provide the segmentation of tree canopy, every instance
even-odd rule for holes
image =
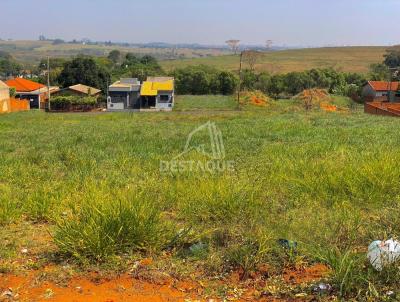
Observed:
[[[61,72],[58,78],[58,82],[64,87],[66,87],[80,83],[86,85],[94,87],[99,89],[106,90],[107,85],[110,83],[110,75],[107,70],[101,67],[97,64],[93,58],[87,57],[78,57],[65,63]]]

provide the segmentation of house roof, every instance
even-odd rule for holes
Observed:
[[[101,90],[85,85],[81,84],[77,84],[77,85],[70,86],[69,89],[74,91],[86,94],[89,94],[90,91],[90,95],[93,96],[98,94],[102,91]]]
[[[4,82],[0,81],[0,90],[6,89],[10,89],[9,88]]]
[[[391,82],[389,88],[389,82],[385,81],[369,81],[368,84],[376,91],[388,91],[390,87],[390,91],[398,91],[400,82]]]
[[[147,81],[143,83],[141,89],[141,93],[139,93],[143,96],[156,96],[158,94],[158,90],[153,87],[153,83],[151,82],[147,82]]]
[[[155,96],[157,95],[159,91],[173,91],[174,89],[174,80],[170,78],[152,78],[148,78],[148,80],[144,82],[141,88],[141,93],[139,93],[143,96]],[[149,79],[153,80],[158,79],[161,81],[149,81],[150,80]]]
[[[6,81],[6,84],[10,87],[11,87],[15,88],[17,92],[29,92],[38,90],[42,88],[44,88],[47,86],[22,78],[17,78],[13,79]]]
[[[172,80],[173,82],[174,78],[172,77],[147,77],[147,81],[152,82],[167,82]]]
[[[140,82],[137,80],[139,79],[131,78],[124,78],[116,82],[109,86],[109,90],[112,91],[133,91],[137,92],[140,91]]]

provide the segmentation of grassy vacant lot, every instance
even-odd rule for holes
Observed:
[[[222,96],[214,95],[205,97],[203,96],[197,96],[191,95],[193,96],[176,96],[176,102],[175,111],[199,111],[232,110],[237,109],[237,101],[234,97],[230,96]]]
[[[374,63],[378,63],[382,61],[382,57],[388,47],[342,47],[338,48],[325,48],[289,50],[265,53],[255,68],[260,71],[267,71],[273,73],[285,73],[293,71],[302,71],[314,68],[333,68],[340,71],[365,73],[369,71],[369,66]],[[174,68],[192,65],[204,64],[210,66],[214,66],[220,69],[238,70],[239,66],[239,57],[232,55],[227,55],[223,56],[219,56],[203,58],[176,60],[162,62],[163,67],[167,70],[171,70]]]
[[[400,119],[366,115],[361,112],[329,113],[318,111],[305,112],[293,101],[281,101],[264,108],[223,111],[197,110],[193,114],[186,112],[131,114],[122,113],[102,114],[49,114],[32,111],[0,116],[0,238],[0,267],[2,273],[34,269],[51,264],[65,265],[65,261],[81,267],[95,263],[107,266],[111,263],[114,270],[131,270],[132,261],[141,257],[154,257],[157,268],[177,275],[193,273],[221,278],[230,270],[239,270],[243,281],[254,272],[263,272],[259,293],[287,297],[309,291],[309,287],[290,288],[279,280],[284,271],[321,263],[328,265],[331,271],[327,281],[334,285],[334,294],[361,300],[382,301],[387,290],[399,291],[399,270],[389,269],[379,273],[372,270],[365,257],[366,248],[372,240],[399,236],[400,210],[400,152]],[[188,135],[194,129],[209,121],[214,122],[223,134],[227,160],[234,162],[234,170],[214,173],[201,172],[161,173],[160,160],[168,161],[182,152]],[[177,108],[183,110],[196,107],[195,102],[213,103],[211,107],[231,109],[235,104],[234,99],[207,97],[179,97]],[[276,243],[281,238],[298,241],[297,250],[283,248]],[[21,260],[18,255],[23,247],[35,254]],[[199,153],[187,154],[189,160],[205,160]],[[200,137],[206,146],[210,138],[204,135]]]

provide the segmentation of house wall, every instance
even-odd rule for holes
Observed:
[[[0,101],[8,100],[10,98],[9,89],[7,88],[0,88]]]
[[[388,95],[387,91],[376,91],[370,86],[372,85],[366,85],[362,90],[362,98],[364,102],[383,101],[388,101]],[[390,93],[390,102],[400,102],[400,96],[396,96],[398,92],[392,91]]]
[[[140,108],[139,92],[131,91],[127,92],[119,91],[120,92],[112,91],[114,92],[109,92],[110,95],[107,102],[107,108],[111,110],[136,109]]]
[[[374,89],[368,84],[363,87],[361,95],[364,102],[372,102],[376,97],[376,93]]]
[[[5,113],[10,112],[10,98],[9,89],[7,88],[0,88],[0,113]]]
[[[11,98],[10,101],[10,110],[11,112],[26,111],[30,110],[30,101],[28,100],[23,100]]]
[[[172,109],[174,105],[174,92],[168,91],[160,91],[157,96],[156,99],[156,108],[161,109]],[[163,101],[161,100],[161,96],[166,96],[164,95],[168,95],[169,99],[168,101]]]

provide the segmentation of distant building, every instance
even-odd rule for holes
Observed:
[[[53,95],[58,96],[77,96],[84,97],[86,96],[97,97],[101,94],[101,90],[100,90],[96,88],[81,84],[77,84],[66,88],[65,89],[61,89],[53,94]]]
[[[135,78],[122,78],[121,80],[116,82],[109,87],[107,102],[107,110],[119,110],[140,109],[140,82]]]
[[[170,77],[148,77],[146,81],[142,85],[140,94],[141,98],[141,108],[159,109],[168,110],[172,110],[174,103],[174,78]]]
[[[391,82],[391,83],[384,81],[370,81],[366,84],[365,84],[362,90],[362,98],[364,102],[388,102],[386,101],[395,102],[400,102],[400,82]]]
[[[140,110],[144,109],[163,110],[172,110],[174,103],[174,78],[168,77],[148,77],[146,81],[141,84],[136,78],[126,78],[112,84],[109,88],[107,107],[108,110]]]
[[[30,100],[30,108],[37,109],[44,109],[45,105],[48,100],[48,89],[45,85],[22,78],[16,78],[7,81],[6,83],[10,88],[15,88],[16,92],[16,98],[23,100]],[[57,87],[50,87],[50,92],[53,93],[58,91],[60,89]]]

